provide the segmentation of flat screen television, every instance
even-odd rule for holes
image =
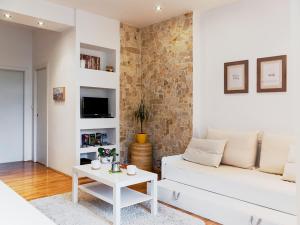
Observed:
[[[108,98],[87,97],[86,97],[83,97],[81,103],[81,118],[106,118],[111,117],[109,113],[109,103]]]

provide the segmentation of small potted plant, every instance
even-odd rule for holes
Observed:
[[[110,163],[112,160],[113,157],[115,159],[118,154],[116,152],[116,148],[111,149],[107,149],[103,148],[99,147],[101,148],[98,148],[98,153],[99,153],[98,155],[100,158],[101,163],[106,164],[106,163]]]
[[[149,116],[149,113],[144,103],[144,100],[141,100],[141,102],[138,107],[138,109],[134,112],[134,116],[137,122],[138,121],[140,124],[140,133],[136,134],[136,141],[141,144],[142,144],[146,143],[147,139],[147,135],[143,130],[143,123],[148,120]]]

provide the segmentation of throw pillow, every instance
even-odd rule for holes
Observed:
[[[259,171],[270,173],[282,175],[283,174],[285,165],[288,159],[289,147],[290,145],[294,143],[295,139],[291,136],[275,135],[267,133],[265,133],[263,137],[262,142],[260,161],[260,166]]]
[[[296,164],[296,147],[292,145],[291,145],[289,149],[289,153],[287,162],[286,162],[282,179],[286,181],[292,182],[296,182],[297,165]]]
[[[183,153],[183,158],[188,161],[189,161],[203,165],[215,167],[219,167],[223,154],[226,143],[226,140],[214,140],[204,139],[192,138],[184,154]]]
[[[212,129],[208,129],[207,139],[226,139],[227,143],[225,148],[223,157],[221,163],[224,164],[238,167],[243,168],[253,168],[255,165],[257,151],[258,135],[259,132],[238,132],[222,130]]]

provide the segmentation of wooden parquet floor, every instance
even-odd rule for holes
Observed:
[[[44,166],[40,164],[29,161],[30,162],[19,162],[0,164],[0,179],[4,182],[20,195],[27,200],[31,200],[44,197],[70,192],[72,188],[72,184],[71,177]],[[147,187],[143,184],[132,186],[132,188],[138,191],[145,192]],[[205,221],[207,225],[218,225],[217,223],[210,221],[190,213],[180,210]],[[80,179],[80,183],[86,183],[92,181],[84,178]],[[173,208],[175,207],[169,206]]]

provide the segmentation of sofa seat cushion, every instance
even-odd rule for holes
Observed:
[[[9,187],[0,180],[0,213],[1,211],[0,219],[0,224],[3,225],[55,225],[55,223],[31,204],[20,196]]]
[[[281,180],[281,176],[272,174],[264,173],[257,170],[250,170],[224,165],[222,165],[218,168],[210,167],[197,164],[183,160],[182,155],[163,158],[163,178],[195,187],[222,195],[265,207],[291,214],[296,215],[296,184]]]

